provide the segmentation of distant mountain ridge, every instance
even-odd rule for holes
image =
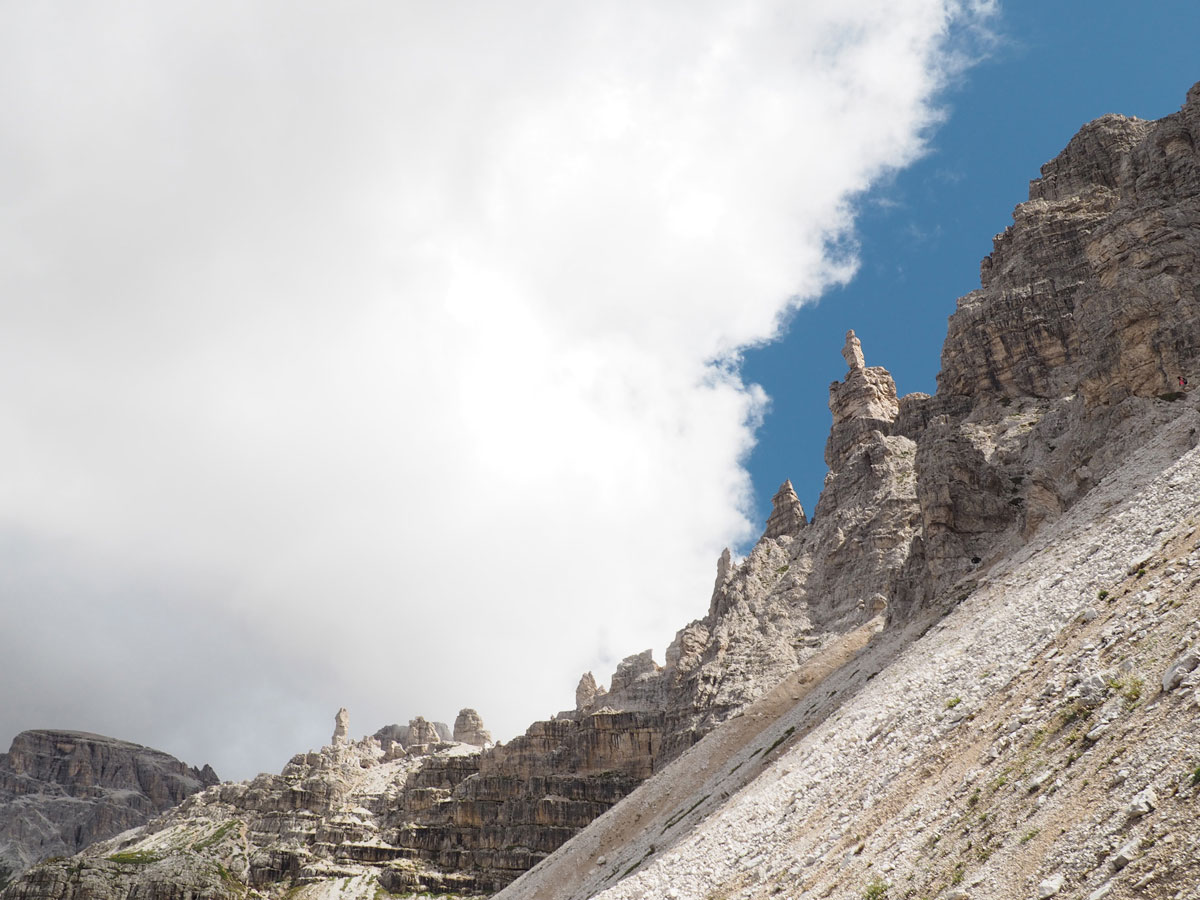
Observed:
[[[0,869],[0,878],[8,878],[47,856],[69,856],[100,839],[107,838],[145,822],[203,788],[219,783],[219,778],[209,765],[194,768],[163,752],[132,743],[85,732],[57,730],[32,730],[16,735],[8,752],[0,755]]]

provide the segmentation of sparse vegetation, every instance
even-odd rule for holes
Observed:
[[[144,865],[156,862],[162,858],[161,854],[150,851],[127,851],[110,855],[105,858],[109,861],[121,864]]]
[[[1125,702],[1126,708],[1131,708],[1137,705],[1142,695],[1144,687],[1144,680],[1136,675],[1128,678],[1110,678],[1107,683],[1110,688],[1119,693]]]
[[[768,755],[788,739],[795,731],[795,726],[789,726],[779,738],[766,749],[764,755]]]
[[[1061,714],[1061,728],[1066,728],[1091,716],[1093,709],[1081,703],[1075,702],[1064,708]]]
[[[872,881],[867,884],[862,893],[863,900],[886,900],[891,885],[880,876],[876,876]]]
[[[621,875],[620,878],[623,879],[628,876],[634,871],[655,852],[655,846],[651,844],[642,857],[629,866]]]
[[[1110,596],[1109,591],[1101,589],[1098,593],[1097,598],[1102,601],[1105,600]]]
[[[1200,785],[1200,767],[1198,767],[1191,773],[1190,780],[1192,785],[1196,786]]]
[[[948,699],[945,704],[945,707],[947,710],[952,709],[958,705],[962,702],[962,698],[959,696],[955,696],[955,697]]]
[[[661,833],[664,833],[692,812],[712,796],[708,794],[699,799],[687,809],[672,816],[665,824]]]
[[[1019,843],[1024,844],[1032,840],[1040,833],[1040,829],[1036,828],[1033,828],[1024,833],[1020,838]]]

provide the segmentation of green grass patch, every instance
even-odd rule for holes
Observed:
[[[108,861],[121,864],[138,865],[144,865],[156,862],[163,858],[162,854],[151,851],[129,851],[127,852],[121,852],[105,857]]]

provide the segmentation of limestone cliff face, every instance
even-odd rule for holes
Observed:
[[[937,396],[918,405],[930,424],[920,436],[919,486],[928,566],[940,583],[969,573],[971,559],[994,559],[1075,503],[1145,441],[1145,436],[1179,414],[1169,404],[1185,383],[1200,377],[1200,231],[1200,86],[1191,88],[1182,111],[1153,123],[1109,114],[1084,127],[1031,185],[1029,200],[1016,208],[1012,225],[995,238],[993,253],[981,264],[981,288],[959,300],[944,347]]]
[[[546,856],[631,791],[653,771],[663,732],[663,713],[605,711],[576,720],[565,718],[536,723],[521,738],[482,750],[477,744],[441,740],[432,724],[419,716],[406,727],[407,745],[388,736],[350,740],[347,711],[340,710],[330,746],[292,758],[279,775],[263,774],[249,782],[214,785],[142,828],[94,845],[77,861],[48,862],[31,871],[5,894],[6,898],[136,897],[147,893],[161,899],[233,896],[249,887],[264,894],[285,893],[298,885],[357,884],[372,898],[379,887],[391,892],[488,893],[498,890]],[[477,711],[465,709],[458,719],[460,737],[487,734]]]
[[[22,732],[14,739],[8,754],[0,754],[0,866],[15,874],[45,857],[71,855],[94,842],[142,824],[206,786],[219,782],[209,766],[199,770],[159,751],[115,739],[79,732],[42,730]]]

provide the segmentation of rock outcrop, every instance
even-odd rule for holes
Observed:
[[[808,523],[802,506],[790,480],[786,480],[781,486],[773,498],[773,509],[767,522],[764,537],[774,539],[787,535],[794,536]]]
[[[466,708],[459,711],[454,724],[453,737],[454,741],[480,747],[484,747],[492,743],[491,733],[485,729],[482,717],[475,709]]]
[[[331,740],[331,744],[336,747],[349,743],[349,716],[348,711],[344,708],[340,708],[335,717],[335,728]]]
[[[604,711],[575,720],[567,718],[535,723],[521,738],[482,750],[477,744],[441,740],[431,722],[414,717],[403,736],[410,742],[385,744],[376,736],[350,741],[346,710],[338,711],[333,743],[319,751],[296,755],[278,775],[262,775],[247,783],[218,785],[195,795],[146,826],[92,846],[79,861],[43,863],[13,887],[6,897],[136,897],[148,892],[159,898],[222,897],[250,888],[268,894],[303,885],[343,885],[347,880],[392,892],[487,893],[499,890],[617,802],[653,772],[663,733],[663,714]],[[478,712],[465,709],[458,719],[460,734],[490,743]]]
[[[19,733],[7,754],[0,754],[0,881],[4,881],[45,857],[71,855],[94,842],[139,825],[205,787],[219,782],[211,767],[193,768],[163,752],[95,734],[67,731],[36,730]]]

